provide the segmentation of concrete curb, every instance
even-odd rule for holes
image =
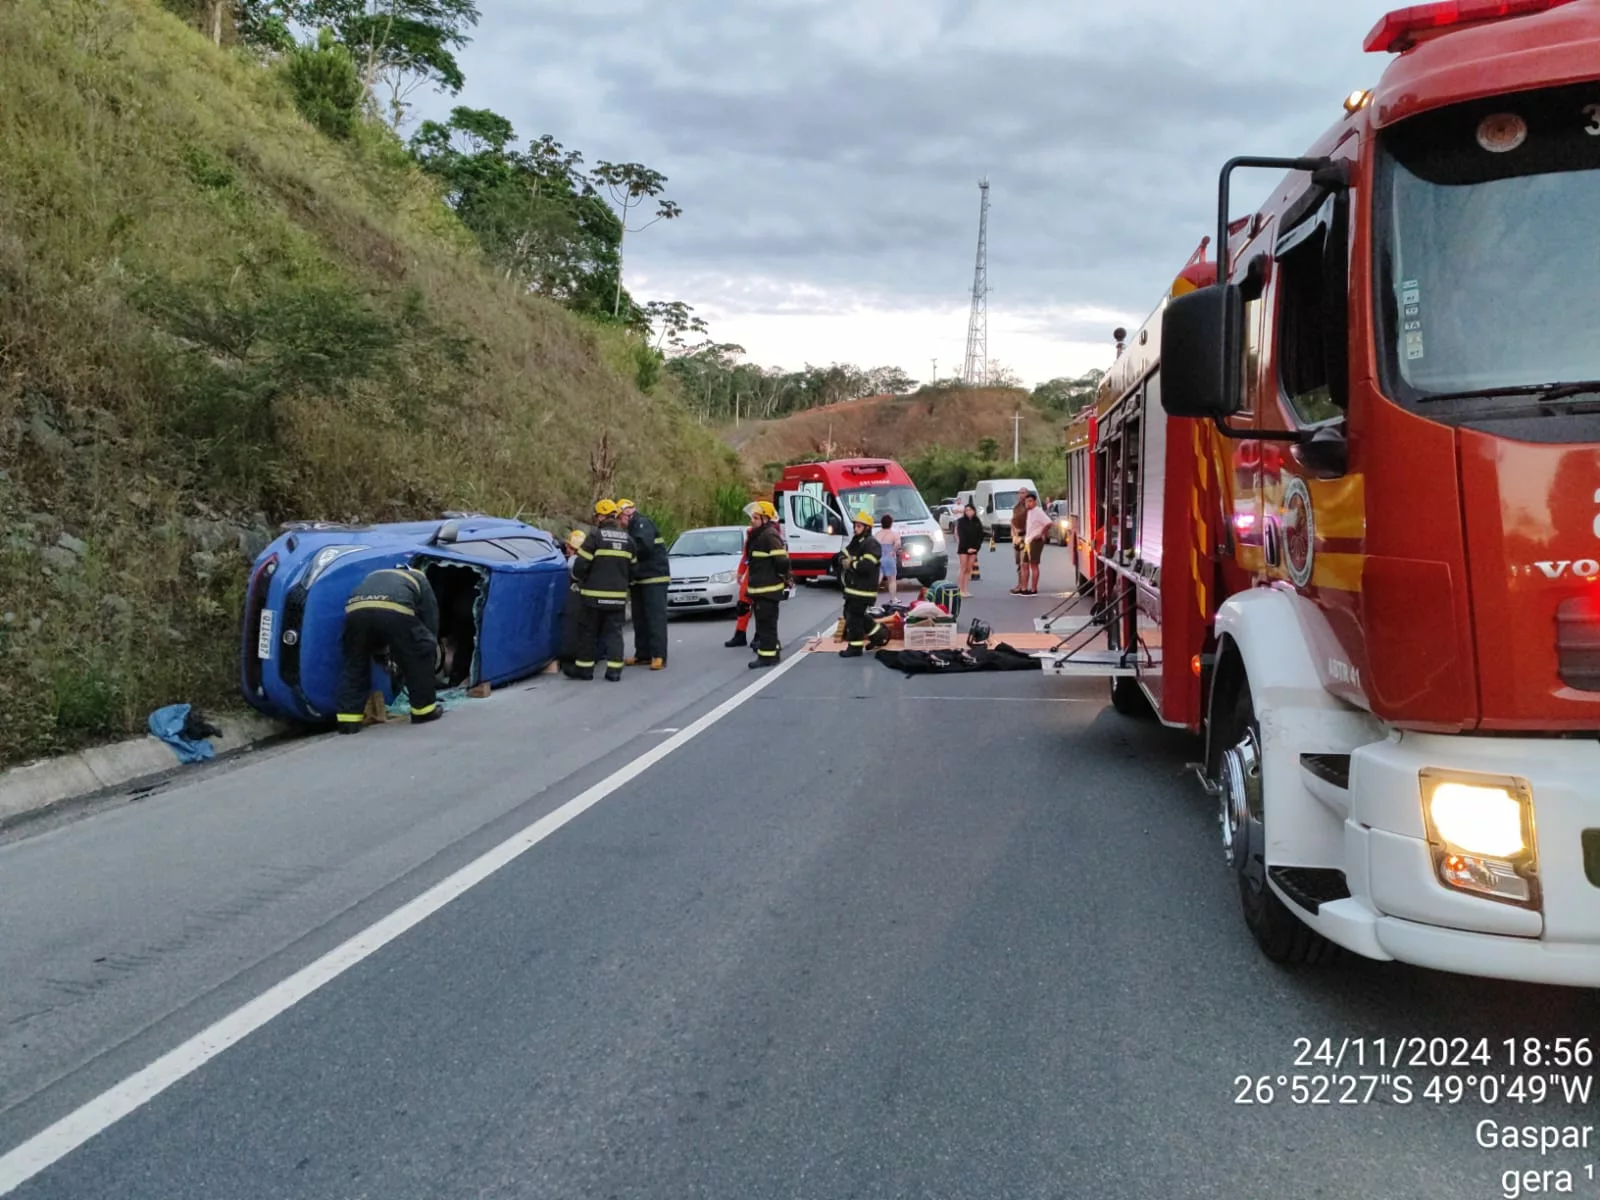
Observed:
[[[173,749],[152,735],[146,736],[16,767],[0,774],[0,829],[59,804],[141,781],[175,773],[183,768]],[[251,713],[214,718],[224,736],[211,739],[217,760],[291,733],[292,726]]]

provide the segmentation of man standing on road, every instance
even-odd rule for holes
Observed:
[[[1026,502],[1024,537],[1024,567],[1026,578],[1023,594],[1034,595],[1038,593],[1041,562],[1051,521],[1049,515],[1039,503],[1036,495],[1028,495]]]
[[[1010,594],[1019,595],[1026,593],[1028,577],[1025,554],[1027,510],[1026,501],[1033,493],[1024,485],[1018,490],[1011,516],[1011,538],[1014,548],[1017,572],[1017,585],[1010,590]]]
[[[596,647],[601,647],[606,657],[606,681],[620,681],[624,664],[623,623],[636,556],[631,538],[617,520],[617,506],[610,500],[600,500],[595,507],[597,526],[587,537],[573,564],[573,576],[579,585],[580,620],[578,627],[577,657],[566,673],[569,678],[590,682],[594,677]]]
[[[650,518],[639,512],[631,499],[622,499],[617,502],[619,520],[633,540],[637,558],[631,590],[633,606],[635,653],[628,665],[649,665],[652,670],[663,670],[666,664],[668,649],[668,587],[671,578],[667,544]]]
[[[436,720],[444,713],[437,703],[435,672],[438,659],[439,610],[435,594],[423,571],[405,565],[370,572],[346,602],[342,644],[343,660],[337,718],[340,734],[358,733],[362,729],[374,658],[386,651],[399,665],[409,700],[412,724]]]
[[[857,512],[854,522],[854,535],[843,554],[841,580],[844,596],[844,635],[847,645],[839,656],[847,658],[864,656],[867,641],[868,629],[867,611],[876,599],[883,548],[873,534],[873,522],[869,513]]]
[[[758,657],[749,664],[752,669],[772,667],[779,662],[779,607],[791,583],[792,573],[787,550],[776,522],[776,510],[769,501],[758,501],[752,507],[756,526],[750,538],[748,591],[751,599],[755,626],[754,646]]]

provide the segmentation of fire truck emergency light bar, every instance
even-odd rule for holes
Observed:
[[[1395,52],[1408,49],[1414,35],[1456,26],[1510,17],[1546,12],[1573,0],[1441,0],[1391,12],[1380,20],[1367,37],[1363,48],[1368,52]]]

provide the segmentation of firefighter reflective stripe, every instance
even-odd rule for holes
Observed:
[[[347,713],[339,713],[337,717],[338,722],[344,724],[361,723],[364,719],[364,713],[349,714]]]
[[[882,563],[878,555],[868,553],[860,556],[861,561],[877,563]]]
[[[639,586],[658,584],[665,584],[671,582],[671,576],[665,576],[663,577],[656,577],[644,579],[636,581]]]
[[[409,616],[416,615],[416,609],[412,606],[397,601],[377,599],[356,599],[347,604],[345,611],[349,613],[361,610],[380,610],[393,611]]]
[[[410,711],[412,716],[424,716],[433,712],[438,706],[437,702],[422,706],[418,706],[412,707]]]
[[[869,599],[876,599],[877,592],[847,588],[844,591],[846,595]]]
[[[575,660],[574,665],[577,669],[592,670],[596,664],[594,660]]]
[[[628,600],[628,593],[611,591],[585,589],[580,589],[580,596],[599,599]]]
[[[763,587],[751,587],[747,588],[747,593],[753,596],[758,595],[778,593],[785,591],[785,585],[781,582],[776,584]]]
[[[599,548],[594,553],[594,557],[617,557],[632,560],[634,556],[631,552],[627,550],[607,548]]]
[[[584,560],[591,561],[595,558],[595,554],[586,549],[579,549],[578,556]]]
[[[779,652],[776,650],[770,650],[762,649],[757,651],[758,656],[765,658],[777,657]]]
[[[779,548],[779,549],[767,551],[757,550],[752,550],[749,557],[756,558],[769,558],[788,557],[786,548]]]

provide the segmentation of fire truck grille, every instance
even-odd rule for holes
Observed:
[[[1600,692],[1600,602],[1588,596],[1576,596],[1563,601],[1557,609],[1556,647],[1560,677],[1567,686],[1581,691]]]

